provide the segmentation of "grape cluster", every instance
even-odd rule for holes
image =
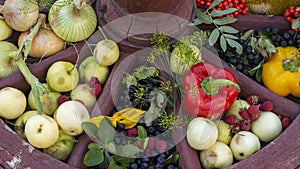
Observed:
[[[277,28],[266,28],[266,33],[267,31],[268,35],[272,41],[275,47],[281,46],[285,47],[286,46],[294,46],[298,48],[300,48],[300,34],[296,32],[297,31],[291,29],[287,31],[283,32],[285,33],[280,33],[279,29]]]
[[[244,15],[249,11],[249,9],[246,5],[245,7],[246,0],[224,0],[215,7],[211,9],[211,11],[216,10],[224,10],[230,8],[237,8],[237,9],[234,13],[225,15],[228,17],[234,17],[240,14],[240,13]],[[197,6],[199,8],[203,9],[207,9],[211,4],[214,0],[196,0]]]

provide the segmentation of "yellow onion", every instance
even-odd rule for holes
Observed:
[[[12,35],[13,31],[7,24],[5,20],[1,18],[0,19],[0,41],[7,39]]]
[[[5,5],[0,5],[0,13],[2,13],[5,20],[8,25],[13,29],[21,32],[29,30],[36,22],[38,18],[39,12],[38,4],[36,0],[6,0],[4,4]]]
[[[75,42],[87,39],[94,32],[97,25],[97,19],[96,14],[93,8],[88,4],[83,1],[85,0],[57,0],[51,7],[49,11],[48,17],[49,23],[53,31],[61,38],[66,41],[71,42]]]
[[[59,52],[65,48],[66,44],[66,42],[55,34],[48,25],[44,23],[39,30],[36,36],[32,39],[32,43],[28,54],[32,57],[37,58],[43,58],[51,56]],[[26,31],[21,33],[18,39],[18,45],[20,46],[24,39],[25,38],[26,38],[30,31]]]

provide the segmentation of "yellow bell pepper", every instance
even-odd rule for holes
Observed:
[[[284,97],[290,94],[296,97],[300,97],[300,53],[297,48],[288,46],[290,47],[277,47],[277,53],[274,53],[271,57],[267,62],[263,64],[262,81],[267,88],[273,92],[279,95]]]

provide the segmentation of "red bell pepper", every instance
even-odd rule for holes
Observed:
[[[184,98],[184,107],[189,116],[193,117],[198,116],[205,117],[214,120],[221,116],[234,102],[237,98],[240,91],[237,81],[234,75],[228,70],[224,68],[219,68],[209,63],[205,62],[200,62],[191,67],[192,68],[184,73],[182,84],[183,82]]]

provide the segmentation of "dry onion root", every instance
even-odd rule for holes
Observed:
[[[6,0],[4,4],[5,5],[0,5],[0,13],[2,13],[4,19],[9,26],[13,29],[21,32],[29,30],[36,22],[38,18],[39,14],[39,10],[37,1],[35,0]]]
[[[94,9],[88,4],[83,0],[57,0],[51,7],[49,11],[48,17],[49,23],[52,29],[59,37],[68,42],[76,42],[81,41],[86,39],[95,31],[97,24],[97,18]]]

